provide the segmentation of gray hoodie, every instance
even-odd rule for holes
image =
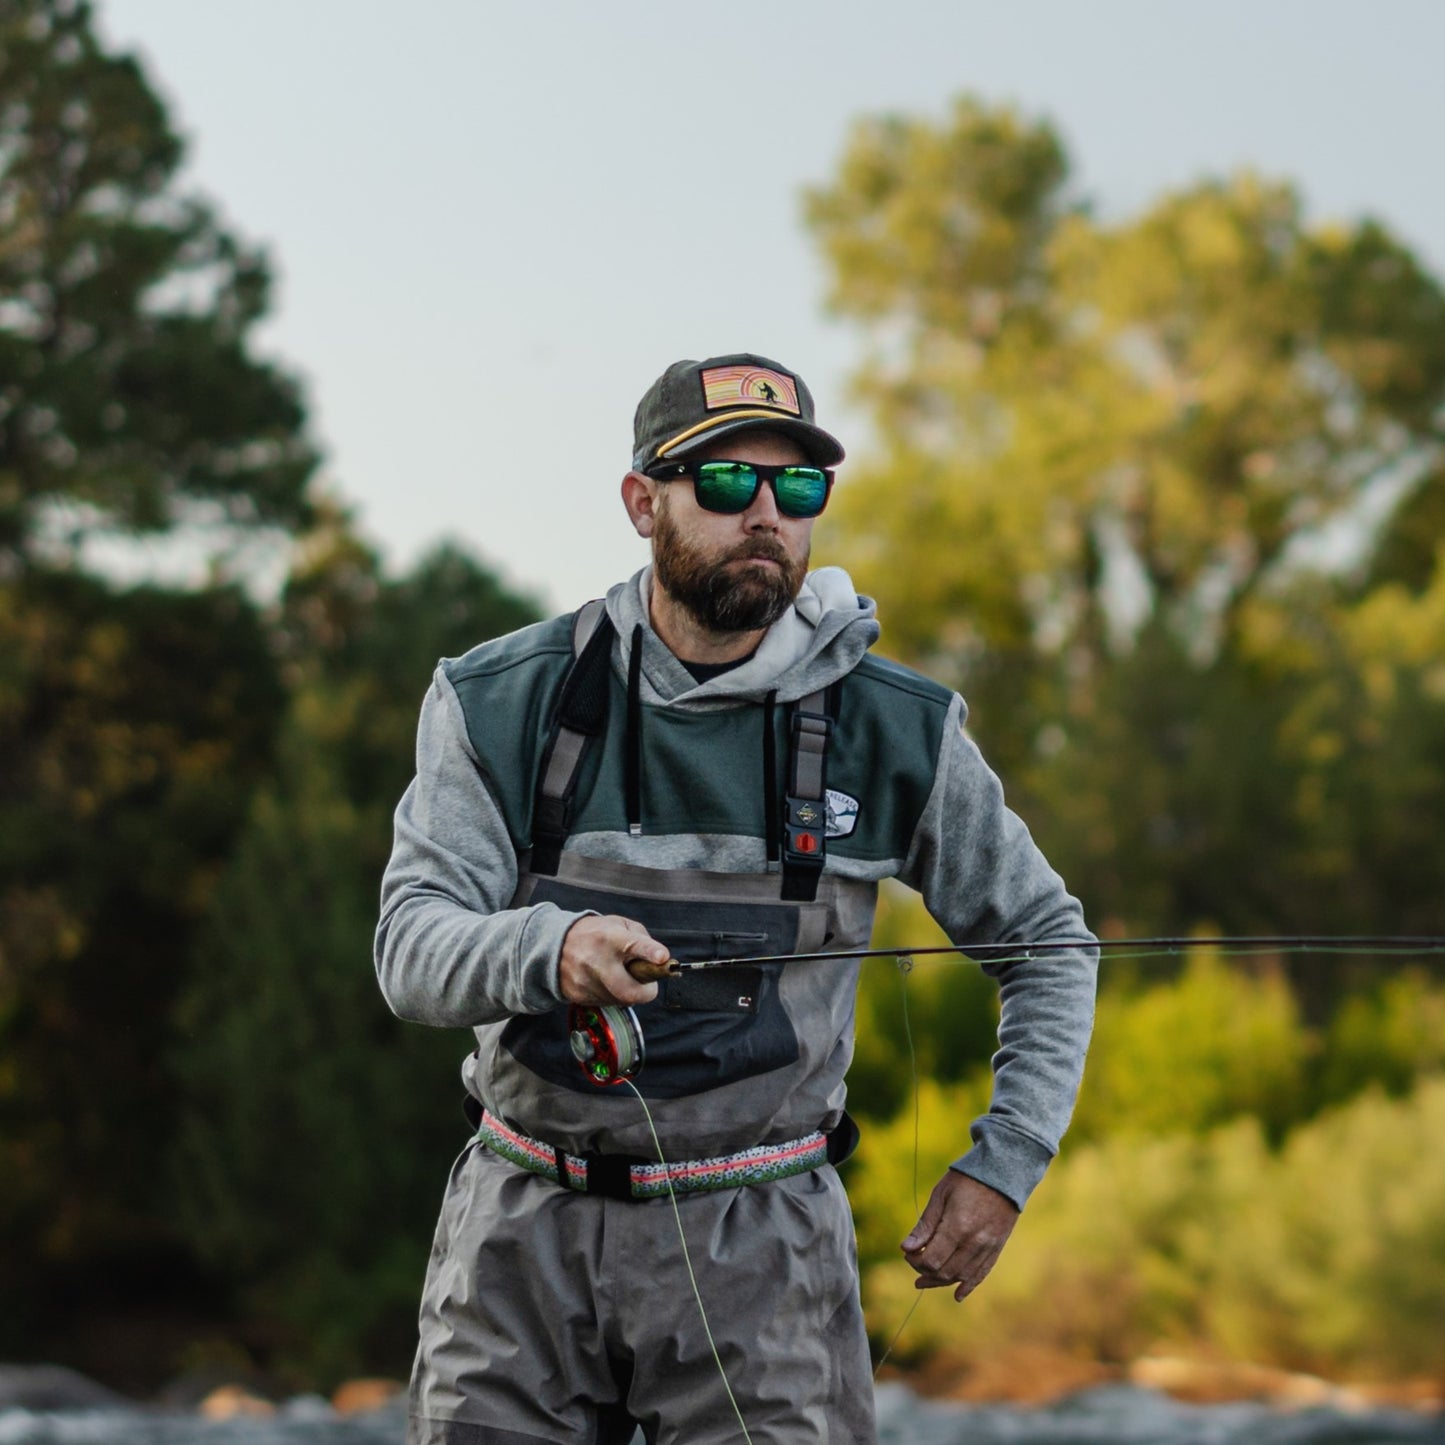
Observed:
[[[828,773],[842,812],[833,823],[818,904],[795,911],[788,951],[866,947],[878,882],[892,876],[916,888],[953,941],[978,943],[1088,938],[1080,909],[1003,800],[999,783],[963,730],[963,700],[918,675],[869,654],[879,632],[873,609],[837,567],[811,573],[797,600],[746,663],[700,685],[650,628],[650,568],[610,590],[606,607],[615,627],[614,692],[623,693],[636,629],[641,628],[640,710],[646,803],[642,836],[628,836],[620,788],[624,707],[614,706],[555,881],[532,879],[527,868],[533,790],[553,703],[572,656],[568,618],[529,628],[441,664],[421,710],[416,777],[396,809],[394,850],[383,883],[375,962],[384,996],[397,1015],[433,1025],[474,1027],[479,1045],[464,1071],[470,1091],[516,1127],[565,1148],[649,1152],[645,1129],[583,1080],[536,1072],[526,1035],[562,1029],[557,965],[566,930],[603,895],[610,911],[672,917],[656,899],[690,887],[699,906],[777,914],[778,865],[770,848],[756,738],[790,703],[837,682],[843,688]],[[857,964],[785,965],[764,980],[780,1051],[701,1089],[669,1092],[661,1072],[656,1117],[669,1156],[690,1157],[794,1137],[839,1119],[851,1046]],[[973,1145],[954,1166],[1023,1204],[1055,1152],[1073,1107],[1092,1022],[1096,952],[1087,946],[987,968],[1000,982],[1002,1010],[992,1106],[971,1128]]]

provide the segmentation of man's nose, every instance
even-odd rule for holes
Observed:
[[[779,530],[781,515],[777,506],[776,496],[771,484],[765,481],[760,484],[756,495],[746,511],[744,521],[748,530],[766,530],[775,531]]]

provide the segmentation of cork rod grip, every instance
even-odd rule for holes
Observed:
[[[639,982],[653,982],[668,977],[678,975],[681,971],[677,960],[670,958],[664,963],[658,964],[642,959],[633,959],[628,961],[626,966],[630,974]]]

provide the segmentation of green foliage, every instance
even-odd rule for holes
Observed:
[[[1408,1099],[1389,1102],[1373,1091],[1292,1135],[1278,1162],[1272,1198],[1262,1190],[1251,1199],[1254,1240],[1275,1231],[1280,1245],[1256,1257],[1255,1285],[1290,1321],[1284,1340],[1268,1340],[1273,1356],[1292,1349],[1306,1362],[1347,1364],[1377,1374],[1421,1373],[1439,1368],[1440,1299],[1445,1298],[1445,1157],[1437,1146],[1445,1126],[1445,1077],[1427,1076]],[[1238,1320],[1243,1348],[1266,1344],[1252,1320]],[[1220,1301],[1245,1300],[1224,1271]],[[1227,1263],[1245,1262],[1244,1248]]]
[[[891,959],[865,961],[858,989],[855,1050],[848,1077],[848,1105],[853,1114],[879,1120],[893,1114],[911,1094],[915,1077],[954,1083],[976,1073],[996,1049],[997,988],[975,965],[961,958],[927,958],[905,975]],[[916,947],[946,943],[947,938],[928,915],[918,895],[892,882],[881,887],[872,943],[873,948]]]
[[[375,908],[376,846],[302,717],[289,726],[277,783],[258,797],[240,847],[219,887],[178,1017],[179,1062],[188,1110],[173,1175],[185,1231],[197,1255],[238,1297],[243,1336],[268,1342],[271,1363],[333,1378],[382,1362],[395,1368],[407,1357],[418,1282],[425,1265],[425,1216],[434,1211],[449,1149],[464,1131],[459,1112],[446,1109],[465,1044],[458,1038],[406,1027],[387,1014],[368,963]],[[410,1225],[411,1279],[403,1281],[391,1261]]]
[[[76,1333],[66,1309],[87,1293],[89,1327],[140,1277],[151,1301],[187,1287],[162,1178],[178,1104],[164,1064],[170,1011],[213,888],[271,756],[286,697],[266,625],[240,588],[212,585],[193,592],[109,585],[82,572],[89,539],[210,527],[212,544],[279,535],[308,521],[307,482],[315,463],[295,382],[248,354],[249,335],[267,307],[266,265],[173,183],[182,148],[137,62],[99,49],[87,5],[71,0],[13,0],[0,9],[0,1058],[0,1294],[0,1350],[39,1351]]]
[[[1445,690],[1438,663],[1445,576],[1436,542],[1445,494],[1439,421],[1445,401],[1445,289],[1378,223],[1311,226],[1292,188],[1245,175],[1166,194],[1140,215],[1105,224],[1070,199],[1069,160],[1050,126],[964,99],[939,121],[891,116],[860,121],[833,178],[807,195],[806,216],[831,272],[830,307],[857,324],[869,347],[854,386],[873,419],[878,448],[848,470],[819,537],[879,601],[890,649],[966,690],[973,727],[1039,839],[1096,919],[1124,931],[1181,932],[1205,921],[1231,932],[1440,932],[1445,925],[1434,822],[1445,803]],[[1314,963],[1294,980],[1317,1021],[1356,975]]]
[[[1431,981],[1422,970],[1389,976],[1374,988],[1346,999],[1329,1026],[1317,1091],[1326,1102],[1342,1101],[1374,1085],[1396,1096],[1410,1091],[1419,1075],[1445,1071],[1445,986]]]
[[[536,610],[456,550],[441,549],[400,581],[387,581],[338,508],[315,505],[306,487],[315,463],[296,382],[249,354],[250,335],[268,306],[267,264],[174,183],[182,146],[135,59],[104,54],[78,0],[16,0],[0,9],[0,1177],[0,1352],[48,1354],[144,1389],[176,1361],[155,1356],[128,1379],[107,1347],[137,1314],[205,1321],[282,1370],[404,1369],[436,1196],[464,1126],[445,1107],[462,1047],[456,1040],[401,1026],[386,1013],[368,964],[378,879],[388,850],[390,813],[409,776],[417,707],[436,657],[534,619]],[[172,531],[213,548],[303,533],[281,604],[266,615],[239,588],[119,588],[84,575],[91,539]]]
[[[339,527],[318,539],[287,590],[284,633],[294,684],[274,778],[258,793],[236,852],[220,881],[177,1017],[176,1067],[186,1097],[186,1119],[171,1171],[187,1240],[237,1306],[232,1321],[267,1364],[305,1381],[379,1370],[404,1374],[414,1346],[415,1305],[448,1161],[466,1138],[457,1070],[474,1043],[469,1036],[401,1024],[385,1009],[370,963],[378,884],[390,847],[390,815],[410,773],[417,711],[436,658],[537,619],[533,606],[506,593],[489,573],[454,549],[440,549],[399,582],[383,579],[373,558]]]
[[[34,1348],[35,1331],[56,1303],[55,1281],[81,1279],[102,1261],[164,1253],[168,1241],[158,1180],[176,1103],[163,1067],[169,1002],[180,984],[194,933],[256,784],[270,765],[272,734],[285,702],[264,631],[248,600],[233,588],[181,595],[150,588],[118,590],[88,578],[32,572],[0,592],[0,934],[0,1245],[0,1290],[11,1303],[0,1315],[0,1349]]]
[[[904,318],[914,342],[935,334],[979,338],[985,345],[1001,332],[1006,317],[1024,316],[1038,293],[1049,230],[1063,212],[1061,197],[1068,162],[1057,135],[1046,124],[1028,125],[1011,111],[991,111],[966,96],[956,103],[946,129],[895,115],[856,122],[835,184],[809,193],[806,213],[835,275],[830,304],[840,312],[879,322]],[[910,359],[923,361],[922,345]]]
[[[223,230],[206,206],[172,188],[183,147],[134,58],[103,54],[92,31],[90,6],[70,0],[10,0],[0,17],[0,574],[57,553],[68,557],[89,534],[161,532],[184,522],[293,529],[307,518],[306,484],[315,463],[295,382],[247,353],[247,335],[267,309],[269,278],[263,257]]]
[[[1240,1116],[1254,1117],[1273,1138],[1312,1111],[1306,1085],[1312,1045],[1285,977],[1275,966],[1256,973],[1225,965],[1207,953],[1195,952],[1178,980],[1131,994],[1106,989],[1101,998],[1089,1060],[1072,1130],[1074,1139],[1133,1134],[1196,1134]]]
[[[0,1348],[107,1368],[75,1342],[76,1313],[164,1308],[168,1289],[213,1332],[296,1380],[405,1366],[435,1202],[465,1128],[446,1106],[466,1038],[400,1025],[386,1013],[368,964],[376,889],[433,659],[534,619],[536,609],[453,548],[390,581],[339,511],[307,495],[314,460],[295,383],[246,349],[268,296],[265,261],[173,185],[181,145],[135,61],[98,50],[84,3],[18,0],[0,10],[0,1179]],[[1071,198],[1067,154],[1050,127],[964,100],[941,125],[895,118],[860,123],[835,181],[809,198],[809,219],[834,272],[832,305],[871,339],[857,389],[881,444],[840,491],[827,539],[881,603],[892,648],[972,693],[973,723],[1052,859],[1109,930],[1444,932],[1438,819],[1445,811],[1445,553],[1441,549],[1445,294],[1381,226],[1311,227],[1292,189],[1246,177],[1167,195],[1140,217],[1103,225]],[[1426,971],[1377,979],[1378,961],[1229,970],[1204,956],[1165,980],[1111,966],[1074,1133],[988,1286],[961,1310],[935,1291],[904,1343],[982,1356],[1024,1341],[1119,1360],[1162,1342],[1341,1372],[1429,1370],[1444,1290],[1445,987]],[[864,969],[850,1097],[869,1125],[851,1180],[873,1328],[890,1335],[913,1295],[896,1246],[988,1099],[995,989],[964,960],[900,971],[881,960]],[[285,596],[266,614],[237,589],[117,588],[81,572],[89,538],[214,526],[231,535],[301,533]],[[937,935],[917,901],[885,888],[875,942],[905,947]],[[1353,550],[1331,559],[1320,538],[1334,524]]]
[[[1351,1377],[1395,1377],[1438,1370],[1439,1303],[1445,1288],[1445,1158],[1435,1145],[1445,1124],[1445,1079],[1436,1074],[1401,1101],[1371,1093],[1294,1131],[1280,1153],[1271,1152],[1255,1122],[1245,1118],[1203,1135],[1119,1136],[1071,1150],[1039,1188],[995,1271],[961,1308],[946,1291],[930,1291],[908,1326],[902,1346],[915,1354],[936,1350],[975,1363],[1025,1348],[1049,1348],[1066,1354],[1123,1363],[1151,1349],[1186,1349]],[[882,1338],[892,1334],[912,1301],[912,1270],[890,1260],[868,1269],[864,1291],[871,1328]],[[869,1241],[899,1238],[907,1210],[898,1198],[887,1228],[867,1220]]]
[[[1319,1108],[1311,1065],[1316,1046],[1313,1033],[1303,1025],[1289,985],[1275,966],[1256,972],[1227,966],[1207,953],[1196,953],[1178,977],[1139,985],[1120,984],[1106,972],[1086,1073],[1069,1137],[1070,1153],[1095,1140],[1203,1135],[1217,1126],[1243,1118],[1260,1123],[1275,1140]],[[905,1092],[890,1115],[869,1118],[850,1189],[859,1223],[860,1246],[867,1259],[885,1259],[912,1220],[904,1218],[911,1206],[916,1096],[920,1179],[923,1199],[945,1165],[967,1151],[967,1125],[987,1108],[990,1089],[989,1042],[951,1082],[942,1082],[944,1070],[922,1067],[916,1081],[899,1066]],[[909,1009],[920,1054],[950,1031],[951,1021],[931,1006],[940,978],[957,977],[957,972],[928,962],[907,978]],[[1384,1019],[1371,1014],[1351,1026],[1348,1038],[1360,1053],[1381,1054],[1382,1035],[1399,1030],[1394,1013]],[[1433,989],[1417,978],[1405,996],[1427,1018],[1445,1008],[1445,988]],[[996,988],[977,970],[969,970],[981,990],[992,996]],[[1427,1065],[1435,1055],[1420,1047],[1410,1062]],[[874,1045],[883,1059],[907,1044]],[[996,1010],[982,1010],[991,1042]]]

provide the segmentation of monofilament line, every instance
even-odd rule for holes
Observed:
[[[630,1078],[624,1078],[623,1082],[632,1090],[642,1107],[659,1161],[662,1167],[690,1282],[706,1337],[726,1393],[734,1411],[747,1445],[753,1445],[745,1420],[730,1385],[725,1368],[713,1336],[694,1270],[668,1163],[665,1158],[650,1110],[644,1098]]]
[[[913,1110],[913,1149],[912,1172],[914,1215],[921,1217],[918,1182],[919,1175],[920,1137],[919,1078],[908,1004],[908,979],[913,967],[912,955],[900,953],[895,959],[899,974],[904,1026],[908,1050]],[[915,1296],[909,1308],[873,1369],[872,1378],[876,1381],[880,1371],[890,1357],[923,1297],[920,1291]]]

